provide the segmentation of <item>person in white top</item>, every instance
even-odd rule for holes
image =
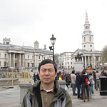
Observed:
[[[76,95],[76,91],[75,93],[76,89],[76,77],[74,69],[71,74],[71,83],[73,94],[74,95]]]
[[[99,88],[100,82],[99,77],[100,79],[100,72],[96,71],[96,90],[100,89]]]

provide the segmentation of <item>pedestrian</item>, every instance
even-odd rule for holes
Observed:
[[[89,76],[89,83],[90,81],[89,88],[90,95],[91,97],[93,93],[94,95],[94,82],[95,84],[94,79],[92,73],[90,71]]]
[[[77,93],[77,97],[78,99],[82,97],[80,96],[81,94],[81,76],[79,70],[76,74],[76,81]]]
[[[71,77],[69,73],[67,72],[66,71],[64,78],[65,76],[66,85],[68,89],[71,82]]]
[[[33,77],[34,82],[37,82],[35,81],[39,80],[39,78],[38,73],[35,74],[34,72]]]
[[[53,61],[49,59],[46,59],[44,60],[39,64],[38,69],[38,75],[39,73],[40,80],[36,81],[34,85],[30,88],[26,94],[23,99],[22,106],[20,107],[72,107],[72,101],[70,96],[66,90],[60,87],[59,86],[57,80],[55,80],[55,78],[57,75],[57,69],[56,65]]]
[[[36,74],[34,72],[33,77],[34,83],[37,79],[36,78]]]
[[[82,93],[80,94],[82,94],[82,98],[84,101],[85,103],[86,94],[87,96],[88,102],[89,100],[89,79],[87,78],[89,78],[87,73],[86,70],[87,69],[83,69],[81,76],[81,87],[82,85],[81,89]]]
[[[97,92],[100,87],[100,72],[98,71],[96,71],[96,90]]]
[[[94,83],[94,87],[96,90],[96,73],[97,72],[93,71],[93,75]]]
[[[74,69],[71,74],[71,82],[73,94],[73,96],[77,95],[76,92],[76,77]]]

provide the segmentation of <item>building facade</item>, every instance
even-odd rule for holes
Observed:
[[[28,46],[22,46],[14,45],[10,44],[10,38],[4,38],[3,41],[3,43],[0,43],[0,68],[5,67],[23,68],[33,68],[31,67],[37,68],[39,64],[42,60],[47,58],[52,59],[53,59],[53,55],[51,51],[46,49],[46,45],[44,45],[44,49],[41,49],[40,50],[38,41],[35,41],[34,43],[34,47]],[[70,69],[75,69],[76,71],[80,70],[80,71],[84,68],[88,68],[86,67],[91,66],[94,68],[98,68],[101,62],[101,53],[103,52],[95,50],[94,45],[94,36],[91,31],[90,28],[90,24],[89,22],[87,13],[86,13],[84,26],[84,30],[82,36],[82,49],[77,49],[73,52],[65,52],[61,53],[58,57],[59,61],[58,66],[60,68],[69,70]]]
[[[82,49],[78,49],[74,52],[71,52],[71,57],[68,53],[67,55],[68,52],[61,53],[60,56],[61,58],[60,65],[64,64],[63,65],[64,70],[65,69],[69,69],[69,67],[68,63],[70,64],[70,68],[75,69],[77,71],[81,71],[81,70],[90,66],[95,69],[98,68],[101,62],[101,53],[103,52],[95,50],[94,45],[94,36],[91,31],[90,28],[90,24],[88,20],[88,16],[86,12],[85,20],[84,29],[82,36]]]
[[[72,60],[71,62],[72,57],[71,57],[73,53],[74,52],[65,52],[61,53],[59,57],[60,57],[59,60],[59,67],[63,69],[72,69]]]
[[[19,46],[10,44],[10,38],[4,38],[3,41],[3,43],[0,43],[0,68],[7,67],[13,67],[18,69],[19,68],[31,68],[33,67],[37,68],[39,64],[42,60],[47,58],[52,59],[52,52],[50,52],[50,51],[46,49],[46,45],[44,45],[44,49],[40,49],[39,46],[39,45],[38,41],[35,41],[34,43],[34,47],[28,46]]]

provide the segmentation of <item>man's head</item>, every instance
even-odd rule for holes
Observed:
[[[40,70],[41,66],[47,64],[53,64],[55,71],[56,73],[57,71],[57,67],[55,62],[54,62],[50,59],[45,59],[39,64],[38,69],[39,72]]]
[[[57,74],[57,69],[56,65],[53,61],[49,59],[46,59],[44,60],[40,63],[38,67],[38,71],[40,79],[43,84],[48,84],[53,83]]]

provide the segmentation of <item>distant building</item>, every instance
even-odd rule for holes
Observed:
[[[65,69],[72,69],[72,60],[71,62],[73,52],[64,52],[60,54],[59,59],[59,67]]]
[[[51,52],[48,50],[46,50],[46,45],[44,45],[44,49],[40,49],[39,46],[39,45],[38,41],[35,41],[34,43],[34,47],[28,46],[22,46],[14,45],[10,44],[10,38],[4,38],[3,41],[3,43],[0,43],[0,66],[1,68],[6,67],[22,68],[30,68],[34,67],[37,68],[39,63],[44,59],[48,58],[51,59],[52,59],[52,52]]]
[[[74,52],[64,52],[60,54],[60,66],[64,68],[64,69],[68,69],[71,68],[76,70],[76,71],[80,70],[80,71],[84,68],[88,68],[86,67],[90,66],[94,68],[98,68],[99,64],[100,66],[101,60],[101,53],[103,52],[95,50],[94,47],[94,36],[91,31],[90,29],[90,25],[88,20],[88,16],[86,12],[86,14],[84,28],[84,30],[82,36],[82,49],[78,49]]]

